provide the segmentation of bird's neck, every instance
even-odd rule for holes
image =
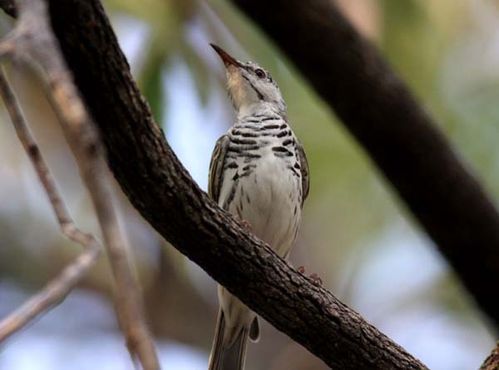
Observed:
[[[238,121],[241,121],[248,117],[258,116],[273,115],[277,115],[285,118],[287,113],[286,110],[278,107],[274,104],[266,102],[260,102],[247,105],[243,105],[238,109],[237,113],[237,117]]]

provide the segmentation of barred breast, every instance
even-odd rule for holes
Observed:
[[[230,143],[225,164],[226,172],[222,185],[219,201],[220,206],[249,223],[254,234],[266,242],[282,256],[287,256],[296,236],[301,217],[301,177],[295,148],[296,140],[289,126],[281,117],[275,116],[256,117],[236,123],[229,132]]]

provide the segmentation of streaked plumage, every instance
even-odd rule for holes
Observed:
[[[286,107],[278,87],[268,73],[252,62],[244,63],[239,62],[217,47],[213,46],[222,58],[227,69],[229,95],[232,99],[237,113],[236,123],[217,141],[210,164],[209,194],[219,205],[250,225],[252,232],[276,250],[278,254],[286,258],[295,240],[301,219],[301,210],[309,189],[308,165],[304,151],[287,122]],[[259,334],[258,322],[255,314],[220,285],[218,290],[220,310],[210,363],[209,370],[243,370],[247,338],[257,341]]]

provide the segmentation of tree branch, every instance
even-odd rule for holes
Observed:
[[[303,74],[361,144],[437,245],[482,310],[495,324],[499,326],[499,302],[496,293],[499,281],[499,215],[488,195],[459,159],[432,119],[419,105],[406,86],[391,69],[373,46],[358,33],[330,0],[316,0],[310,3],[299,0],[232,0],[269,35]]]
[[[54,180],[34,138],[29,130],[16,99],[6,79],[2,70],[0,70],[0,94],[8,111],[16,131],[17,135],[34,167],[48,197],[62,232],[67,238],[81,245],[85,250],[55,278],[50,282],[39,292],[8,316],[0,321],[0,343],[38,316],[46,312],[64,299],[94,264],[102,249],[94,237],[81,231],[77,228],[66,207],[63,200],[58,191]]]
[[[13,17],[17,17],[17,9],[15,4],[13,0],[0,0],[0,8],[7,14]]]
[[[324,289],[313,284],[309,279],[298,273],[259,240],[250,235],[226,212],[217,207],[194,183],[167,144],[162,131],[153,120],[149,109],[132,79],[128,65],[121,51],[101,5],[97,0],[51,0],[49,4],[53,28],[82,95],[101,131],[108,153],[108,160],[115,175],[131,202],[160,233],[183,253],[200,265],[212,276],[275,326],[303,345],[333,368],[354,369],[421,369],[425,367]]]
[[[499,370],[499,342],[498,342],[495,348],[490,355],[489,355],[480,368],[480,370]]]
[[[144,321],[141,297],[127,258],[125,239],[120,229],[116,211],[112,201],[112,194],[107,174],[103,148],[96,129],[80,98],[51,29],[46,4],[43,0],[24,0],[19,2],[19,18],[15,28],[0,45],[0,52],[24,62],[34,62],[40,67],[46,82],[46,91],[53,108],[58,116],[62,128],[79,167],[82,178],[90,194],[103,235],[116,286],[114,292],[119,323],[126,337],[129,351],[133,359],[137,359],[146,370],[155,370],[160,368],[153,342]],[[61,203],[54,203],[56,207],[62,207]]]

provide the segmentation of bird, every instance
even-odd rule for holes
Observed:
[[[304,149],[288,123],[287,107],[280,90],[268,71],[253,62],[241,62],[230,55],[217,45],[210,44],[222,60],[226,72],[228,93],[236,113],[235,121],[228,131],[218,139],[212,154],[209,170],[208,194],[218,205],[238,219],[255,235],[265,242],[286,260],[295,241],[301,220],[303,204],[309,193],[309,168]],[[218,285],[219,310],[208,370],[244,370],[247,340],[258,341],[260,334],[259,323],[256,314],[223,287]]]

